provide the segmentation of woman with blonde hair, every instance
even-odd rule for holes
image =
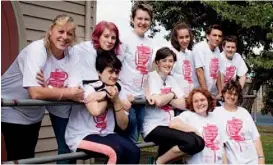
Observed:
[[[72,17],[63,14],[56,17],[50,26],[44,38],[33,42],[24,48],[19,54],[13,63],[1,78],[1,93],[3,99],[29,99],[54,100],[66,100],[81,101],[83,97],[83,89],[79,86],[81,78],[81,71],[79,63],[79,57],[73,54],[73,49],[69,47],[72,46],[76,38],[75,32],[76,26]],[[37,106],[25,107],[16,106],[12,107],[1,107],[1,118],[2,132],[4,136],[7,149],[7,160],[14,160],[34,157],[35,151],[35,147],[37,143],[41,121],[44,115],[45,110],[45,106]],[[60,153],[70,152],[65,143],[64,136],[65,129],[67,124],[70,111],[70,106],[50,106],[46,107],[49,112],[56,137]],[[41,70],[45,80],[44,84],[37,80],[37,75]]]

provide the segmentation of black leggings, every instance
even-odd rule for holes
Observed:
[[[97,135],[93,134],[86,136],[81,142],[85,141],[84,146],[80,145],[79,146],[77,150],[78,151],[83,151],[89,155],[93,157],[100,157],[104,155],[107,155],[109,159],[107,163],[114,164],[138,164],[140,159],[140,150],[134,143],[127,139],[116,134],[111,134],[104,136]]]
[[[153,142],[158,145],[159,145],[158,156],[160,156],[167,152],[168,150],[177,145],[181,151],[188,154],[193,155],[203,150],[203,149],[205,145],[204,140],[199,136],[192,132],[185,132],[170,128],[167,126],[158,126],[150,132],[145,138],[144,140],[148,142]]]
[[[22,159],[29,158],[33,158],[35,154],[35,149],[38,139],[41,122],[29,125],[25,125],[1,122],[1,130],[4,136],[7,153],[7,159],[8,161]]]

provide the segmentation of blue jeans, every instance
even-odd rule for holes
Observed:
[[[126,138],[131,140],[132,142],[137,143],[139,138],[139,135],[142,130],[142,126],[144,121],[145,107],[145,105],[132,105],[132,106],[129,111],[129,121],[127,129],[125,131],[121,131],[120,135]]]
[[[61,118],[57,116],[50,114],[49,114],[51,121],[54,132],[56,137],[58,148],[58,155],[66,153],[70,153],[71,152],[67,145],[65,141],[65,132],[66,128],[69,118]],[[76,164],[76,160],[64,160],[62,161],[57,161],[57,164]]]

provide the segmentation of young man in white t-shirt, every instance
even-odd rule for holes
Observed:
[[[221,79],[219,69],[220,69],[219,62],[219,57],[220,51],[218,47],[220,44],[222,40],[222,35],[223,35],[221,26],[216,24],[208,27],[206,31],[206,41],[202,41],[198,43],[193,47],[193,51],[192,52],[193,54],[195,67],[198,80],[201,87],[208,90],[215,96],[220,97],[221,95]]]
[[[120,92],[120,96],[123,100],[125,108],[129,110],[129,125],[126,131],[119,132],[124,136],[128,138],[134,142],[138,141],[139,134],[142,128],[144,117],[145,104],[131,105],[131,101],[135,99],[140,98],[144,99],[145,97],[144,93],[146,85],[147,74],[151,70],[152,66],[152,56],[153,48],[151,39],[144,35],[149,29],[151,24],[152,18],[152,10],[149,5],[136,2],[132,8],[131,23],[133,30],[122,40],[123,44],[122,53],[118,57],[121,61],[123,65],[122,69],[120,73],[120,83],[122,87],[123,91]],[[131,98],[129,101],[128,97]]]
[[[247,66],[246,66],[245,62],[239,53],[236,53],[237,47],[237,37],[235,36],[225,36],[222,43],[223,52],[221,52],[220,57],[220,64],[221,80],[223,87],[228,81],[232,80],[230,79],[236,80],[238,76],[238,79],[243,89],[246,79],[246,74],[248,70]]]

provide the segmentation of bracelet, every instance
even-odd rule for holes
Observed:
[[[177,98],[176,94],[172,91],[170,92],[174,94],[174,97],[171,99],[177,99]]]
[[[262,156],[258,156],[258,159],[264,159],[266,157]]]
[[[122,110],[123,108],[122,106],[121,108],[117,110],[113,110],[116,112],[118,112]]]

